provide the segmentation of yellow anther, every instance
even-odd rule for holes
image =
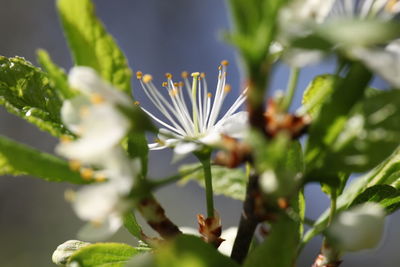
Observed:
[[[165,76],[167,79],[172,79],[172,74],[170,73],[166,73]]]
[[[76,160],[70,160],[69,163],[69,168],[74,171],[78,171],[81,167],[81,165],[80,161]]]
[[[207,93],[207,97],[210,98],[212,97],[212,93]]]
[[[137,71],[136,74],[137,79],[140,80],[142,79],[143,75],[144,74],[140,71]]]
[[[90,111],[90,109],[86,106],[84,106],[80,108],[79,113],[81,117],[85,117],[89,115]]]
[[[134,105],[139,106],[140,104],[140,102],[138,101],[134,101]]]
[[[220,66],[219,65],[218,70],[221,70],[222,68],[222,66]]]
[[[94,178],[96,182],[103,182],[107,180],[104,174],[98,173],[96,173]]]
[[[89,222],[96,228],[100,228],[103,224],[104,223],[100,220],[93,220]]]
[[[227,93],[231,91],[231,85],[227,84],[226,84],[224,88],[224,91]]]
[[[163,87],[167,87],[168,83],[167,82],[163,82],[162,85]]]
[[[203,71],[200,75],[201,78],[205,78],[206,76],[206,75]]]
[[[94,104],[100,104],[104,102],[105,102],[105,100],[103,96],[97,93],[93,93],[90,97],[90,101]]]
[[[67,189],[64,193],[64,199],[69,202],[74,202],[76,198],[76,192],[70,189]]]
[[[184,83],[182,81],[178,83],[179,87],[183,87],[184,85]]]
[[[198,72],[194,72],[190,75],[194,78],[198,78],[200,75],[200,73]]]
[[[222,60],[221,63],[222,66],[228,66],[229,64],[230,63],[226,60]]]
[[[65,143],[63,144],[67,143],[70,143],[72,140],[72,138],[66,135],[62,135],[60,138],[61,143]]]
[[[150,74],[146,74],[142,77],[144,78],[142,79],[144,83],[148,83],[152,81],[153,78],[152,77]]]
[[[181,74],[181,76],[184,80],[185,79],[189,77],[189,75],[187,71],[183,71]]]
[[[174,85],[176,87],[180,86],[179,85],[178,82],[175,82]]]
[[[81,177],[85,180],[91,180],[93,178],[94,174],[94,173],[93,169],[89,168],[82,168],[80,171],[80,173]]]
[[[178,94],[178,90],[177,89],[174,89],[170,90],[169,94],[173,97],[177,95]]]
[[[387,1],[387,3],[385,7],[386,11],[390,12],[394,12],[395,10],[394,11],[395,6],[398,2],[400,0],[391,0]]]

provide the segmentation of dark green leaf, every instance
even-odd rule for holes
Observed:
[[[59,136],[68,132],[61,122],[60,111],[62,104],[62,100],[57,90],[53,88],[45,74],[40,69],[35,67],[30,63],[19,57],[13,58],[8,58],[0,56],[0,104],[5,106],[9,112],[21,117],[55,136]]]
[[[281,216],[276,222],[272,223],[270,233],[264,242],[255,249],[247,258],[244,264],[245,267],[259,267],[268,266],[291,267],[295,265],[295,261],[297,254],[297,248],[299,240],[299,232],[298,223],[285,216]]]
[[[397,189],[389,185],[375,185],[367,189],[359,195],[357,197],[351,204],[350,207],[367,202],[376,202],[380,204],[385,208],[388,213],[391,213],[395,211],[400,208],[400,190]]]
[[[211,169],[213,179],[212,179],[214,194],[221,194],[235,199],[244,200],[247,182],[246,173],[241,169],[231,169],[219,166],[212,166]],[[201,169],[183,178],[183,182],[193,180],[197,181],[200,185],[204,187],[204,174],[202,169]],[[202,165],[197,163],[196,164],[182,165],[179,171],[182,173],[195,168]]]
[[[129,95],[131,95],[131,70],[129,69],[127,61],[123,53],[119,48],[112,36],[107,33],[103,25],[96,17],[93,5],[90,0],[58,0],[57,5],[64,31],[74,58],[75,64],[92,67],[106,80]]]
[[[48,181],[57,182],[66,182],[78,184],[83,184],[88,182],[83,180],[78,172],[70,170],[68,163],[61,159],[52,155],[41,152],[37,150],[4,137],[0,137],[0,174],[2,175],[6,174],[17,175],[31,175]]]
[[[199,238],[194,236],[181,235],[175,239],[172,243],[160,248],[155,255],[156,257],[157,267],[187,267],[191,266],[202,267],[233,267],[238,266],[233,260],[221,254],[212,246],[206,243]]]
[[[120,243],[97,243],[95,244],[89,245],[80,249],[72,255],[69,259],[68,264],[75,262],[79,264],[78,266],[91,267],[98,267],[102,266],[106,267],[120,267],[124,266],[128,262],[130,258],[139,253],[137,249],[128,245]]]
[[[64,70],[59,67],[53,62],[48,54],[45,50],[38,50],[37,54],[39,63],[46,72],[51,83],[53,88],[56,88],[60,93],[63,97],[64,99],[68,99],[76,95],[76,92],[75,92],[69,88],[67,75],[66,74]]]

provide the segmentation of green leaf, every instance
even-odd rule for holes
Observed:
[[[282,215],[276,222],[272,223],[269,235],[262,244],[257,247],[247,258],[244,264],[244,267],[263,267],[261,266],[291,267],[295,265],[295,261],[297,254],[297,247],[299,239],[299,233],[298,224],[287,216]]]
[[[40,69],[33,66],[30,62],[18,57],[12,58],[8,58],[0,56],[0,104],[4,106],[9,112],[21,117],[37,126],[41,129],[50,133],[55,136],[58,136],[69,133],[61,122],[60,111],[62,104],[62,100],[57,90],[53,88],[46,75]]]
[[[349,70],[344,78],[335,82],[334,91],[322,105],[319,114],[312,123],[310,130],[305,159],[306,160],[307,174],[309,180],[314,179],[323,182],[329,183],[327,178],[330,176],[325,172],[325,168],[329,168],[332,163],[325,158],[327,154],[345,126],[350,112],[356,103],[362,99],[367,85],[371,78],[371,73],[364,67],[357,63],[352,63]],[[334,176],[338,172],[346,170],[334,169]],[[332,170],[328,174],[332,175]],[[313,170],[319,170],[313,173]]]
[[[214,193],[240,200],[244,200],[246,191],[247,177],[245,171],[241,169],[230,169],[225,167],[217,166],[211,166],[213,189]],[[184,183],[190,180],[196,181],[203,187],[205,187],[204,180],[204,174],[202,169],[200,169],[192,173],[187,176],[183,177],[182,182]],[[182,165],[178,172],[183,173],[201,166],[202,165],[198,163],[192,164]]]
[[[135,214],[132,212],[125,214],[123,218],[123,222],[126,229],[134,236],[140,240],[142,239],[142,229],[138,222],[137,222]]]
[[[43,69],[45,70],[52,85],[52,87],[57,89],[60,93],[64,99],[69,99],[76,95],[76,92],[75,92],[69,88],[67,75],[64,70],[57,66],[51,59],[48,53],[44,50],[38,50],[37,53],[38,60]]]
[[[400,208],[400,190],[397,189],[389,185],[376,185],[366,189],[366,190],[356,197],[356,199],[351,203],[350,207],[367,202],[376,202],[380,204],[385,208],[388,213],[392,213]]]
[[[80,249],[71,256],[68,261],[68,264],[75,263],[75,262],[79,264],[78,266],[91,267],[120,267],[124,266],[129,261],[131,257],[139,253],[137,249],[128,245],[120,243],[97,243],[95,244],[89,245]]]
[[[74,60],[76,65],[88,66],[98,71],[103,78],[108,81],[116,87],[130,95],[131,95],[131,79],[132,73],[128,65],[126,58],[112,37],[107,32],[103,25],[96,17],[93,5],[90,0],[58,0],[57,5],[59,13],[66,37],[73,55]]]
[[[7,138],[0,136],[0,175],[10,174],[13,175],[31,175],[48,181],[57,182],[67,182],[77,184],[84,184],[88,181],[83,180],[78,172],[75,172],[70,169],[67,162],[59,158],[49,154],[41,152],[25,145],[15,142]]]
[[[339,212],[348,208],[355,198],[368,188],[377,185],[386,184],[394,186],[397,184],[400,179],[400,149],[397,149],[394,153],[383,162],[368,173],[354,180],[350,185],[346,187],[344,191],[337,200],[337,211]],[[330,212],[328,208],[317,220],[312,228],[303,236],[302,245],[303,246],[314,237],[319,234],[326,228]]]
[[[155,255],[157,264],[155,265],[158,267],[186,267],[190,266],[203,267],[233,267],[238,266],[233,260],[221,254],[211,245],[207,244],[198,237],[185,235],[181,235],[175,239],[172,243],[160,248]]]
[[[323,74],[325,75],[320,75],[314,78],[308,86],[305,91],[303,95],[302,102],[303,105],[302,110],[307,113],[311,115],[312,119],[317,117],[322,106],[331,94],[332,94],[334,87],[336,79],[334,75],[328,74]]]

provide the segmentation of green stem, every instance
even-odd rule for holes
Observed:
[[[202,165],[204,173],[205,185],[206,194],[207,212],[207,216],[210,218],[214,217],[214,205],[213,194],[212,179],[211,166],[211,162],[210,157],[211,159],[211,153],[209,152],[202,152],[204,153],[200,153],[196,154],[200,161]]]
[[[330,212],[329,214],[328,225],[330,225],[334,217],[336,212],[337,202],[337,197],[336,190],[333,189],[331,195]]]
[[[284,111],[287,111],[290,107],[293,100],[294,96],[296,90],[300,72],[300,69],[298,68],[293,67],[291,70],[291,72],[285,96],[283,100],[282,106],[281,106]]]
[[[186,176],[190,175],[202,169],[202,167],[198,166],[189,170],[185,171],[179,173],[168,177],[161,180],[158,180],[149,182],[152,189],[156,189],[178,181],[182,179]]]

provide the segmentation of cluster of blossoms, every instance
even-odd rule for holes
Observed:
[[[133,105],[124,94],[118,91],[102,80],[93,69],[85,67],[75,67],[70,71],[69,78],[70,86],[80,92],[80,95],[64,102],[62,109],[62,119],[69,130],[77,136],[76,141],[66,137],[58,146],[56,151],[70,160],[71,169],[80,170],[82,178],[99,183],[92,185],[88,185],[69,195],[76,213],[82,219],[90,222],[81,230],[79,235],[82,239],[89,240],[103,239],[114,233],[122,224],[121,214],[130,206],[124,202],[124,198],[129,192],[133,185],[134,178],[138,175],[140,168],[139,160],[130,160],[121,146],[121,141],[130,129],[130,120],[119,111],[119,106],[129,107]]]
[[[167,90],[169,97],[169,101],[156,87],[152,81],[152,76],[148,74],[144,75],[140,72],[137,73],[137,77],[140,81],[144,91],[150,100],[162,115],[164,119],[158,117],[145,108],[141,107],[146,113],[163,127],[160,130],[157,142],[149,145],[152,150],[162,149],[168,147],[174,147],[174,151],[176,155],[183,155],[200,149],[204,145],[218,145],[223,134],[235,138],[243,138],[247,128],[247,112],[237,112],[246,99],[246,90],[243,91],[229,109],[222,116],[221,111],[225,99],[227,95],[231,90],[230,84],[226,84],[226,69],[228,62],[224,60],[219,68],[218,80],[213,100],[213,94],[209,91],[204,73],[192,73],[193,80],[190,84],[188,72],[182,72],[183,82],[175,83],[172,79],[172,75],[168,73],[166,75],[167,81],[163,83],[163,87]]]

